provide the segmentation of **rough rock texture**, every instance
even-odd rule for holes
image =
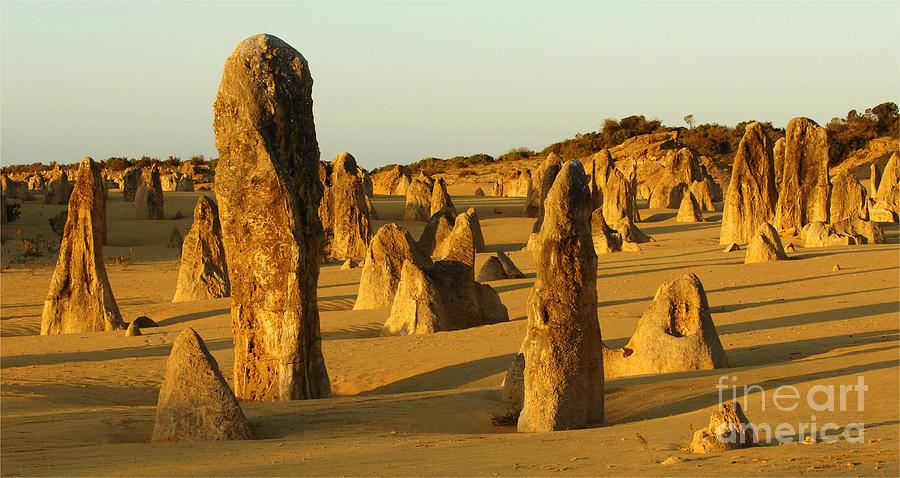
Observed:
[[[160,179],[161,181],[161,186],[163,191],[176,191],[189,192],[194,191],[194,183],[192,178],[180,172],[176,172],[171,174],[161,175]]]
[[[407,166],[394,166],[390,169],[380,171],[373,175],[372,180],[374,194],[389,195],[405,195],[405,189],[399,191],[397,190],[403,178],[407,179],[405,188],[409,186],[410,172]]]
[[[518,407],[521,407],[524,397],[524,379],[525,359],[523,353],[518,353],[510,364],[508,368],[502,384],[502,400],[513,404]]]
[[[786,129],[784,166],[781,185],[775,212],[775,227],[782,229],[795,228],[799,230],[804,225],[814,221],[828,221],[828,195],[829,191],[828,176],[828,147],[826,130],[808,118],[794,118],[789,121]]]
[[[665,175],[661,180],[657,182],[651,193],[649,204],[649,208],[662,208],[677,209],[680,205],[684,194],[688,188],[686,183],[681,182],[677,182],[675,178],[671,175]]]
[[[537,219],[531,231],[535,233],[539,231],[544,217],[544,210],[546,198],[560,169],[561,164],[561,160],[556,154],[551,152],[541,164],[534,176],[535,188],[531,196],[536,199],[538,208]]]
[[[421,251],[427,255],[432,256],[436,255],[441,256],[446,254],[448,245],[448,241],[455,224],[457,215],[449,208],[444,208],[434,213],[429,219],[417,243]]]
[[[466,212],[457,216],[454,226],[454,232],[456,229],[456,225],[463,221],[465,229],[470,230],[474,252],[484,252],[486,249],[479,218],[476,210],[474,207],[470,207]]]
[[[122,184],[124,200],[126,202],[133,202],[135,199],[135,195],[142,178],[142,168],[136,167],[131,167],[126,170],[123,176],[123,184]]]
[[[701,454],[718,453],[730,450],[755,446],[757,439],[749,420],[745,415],[738,401],[721,403],[711,416],[708,426],[695,432],[689,447],[692,453]]]
[[[442,179],[437,180],[435,183],[432,192],[430,207],[430,215],[433,215],[442,209],[449,208],[455,216],[457,213],[456,209],[447,191],[446,185]]]
[[[869,197],[873,198],[877,197],[877,188],[881,180],[882,176],[882,172],[874,161],[870,166],[870,176],[869,187],[868,191]]]
[[[711,179],[705,178],[704,180],[692,182],[689,188],[690,192],[698,202],[701,211],[710,212],[715,212],[715,208],[710,187]]]
[[[590,167],[588,168],[592,198],[592,208],[596,209],[604,204],[604,192],[606,185],[608,179],[613,170],[613,162],[610,153],[606,148],[592,155],[590,162]]]
[[[381,227],[370,242],[361,273],[359,289],[353,310],[386,308],[391,307],[400,279],[401,270],[404,262],[408,261],[427,267],[432,262],[427,254],[422,252],[405,228],[392,223]]]
[[[307,62],[295,49],[272,35],[255,35],[241,42],[227,59],[214,108],[214,127],[219,158],[216,171],[216,193],[221,216],[222,235],[231,283],[232,327],[234,334],[234,393],[242,400],[282,400],[330,397],[330,384],[322,354],[316,289],[323,236],[318,210],[323,188],[317,174],[319,155],[312,109],[312,80]]]
[[[759,123],[754,122],[747,126],[737,151],[733,165],[732,176],[725,199],[720,236],[720,244],[748,242],[763,223],[770,222],[774,219],[778,193],[776,188],[775,169],[770,141],[762,127]]]
[[[173,302],[178,302],[226,297],[230,295],[230,283],[225,250],[222,241],[222,232],[217,205],[207,196],[201,195],[194,210],[193,222],[183,242],[177,285]]]
[[[406,202],[404,216],[404,221],[427,221],[430,216],[430,203],[432,192],[431,188],[424,182],[418,179],[413,180],[406,192]]]
[[[533,188],[532,175],[530,170],[526,169],[517,171],[503,183],[502,192],[504,196],[511,197],[523,197],[527,198],[531,197]],[[526,214],[527,217],[532,217],[534,216]]]
[[[703,222],[704,219],[700,210],[700,204],[691,192],[686,191],[681,202],[676,218],[676,222],[692,223]]]
[[[804,247],[820,247],[844,245],[852,245],[864,242],[863,236],[854,234],[852,227],[852,222],[847,224],[847,227],[842,227],[842,231],[836,230],[834,226],[820,221],[815,221],[804,226],[800,232],[800,237],[804,242]],[[873,229],[868,231],[863,231],[873,236],[873,240],[877,240],[877,233]],[[865,224],[869,221],[861,221]]]
[[[602,213],[602,209],[598,208],[593,211],[591,223],[592,240],[596,255],[618,252],[622,251],[622,240],[619,234],[608,226]]]
[[[762,223],[748,245],[744,263],[746,264],[764,262],[768,262],[788,259],[782,244],[779,234],[771,224],[767,223]]]
[[[191,328],[186,328],[176,339],[166,364],[165,376],[158,399],[156,419],[151,442],[182,442],[250,439],[250,427],[235,396],[220,371],[218,365],[197,333]]]
[[[831,181],[831,192],[829,200],[829,220],[833,223],[843,219],[854,218],[859,218],[868,220],[869,216],[868,211],[868,194],[866,190],[853,175],[845,170],[837,174]]]
[[[524,278],[525,276],[521,271],[505,253],[501,251],[496,253],[497,258],[499,259],[502,266],[507,277],[511,279],[515,279]]]
[[[877,222],[866,220],[859,218],[847,218],[834,222],[831,226],[835,233],[844,235],[853,236],[857,244],[881,244],[885,243],[885,237],[882,227]]]
[[[900,215],[900,157],[894,152],[886,164],[880,181],[878,187],[873,208],[885,211],[892,217],[891,221],[896,221]],[[884,218],[885,214],[883,212],[880,217]]]
[[[636,203],[635,192],[629,179],[617,169],[612,169],[603,184],[601,195],[602,195],[602,204],[603,216],[613,223],[618,224],[622,218],[627,218],[632,222],[636,222],[640,220],[636,207]]]
[[[364,193],[368,197],[372,197],[374,194],[374,184],[371,177],[367,171],[360,167],[358,167],[357,171],[357,175],[361,181]]]
[[[381,331],[381,336],[398,335],[428,334],[443,331],[456,330],[508,321],[508,312],[496,292],[489,286],[474,281],[474,241],[472,223],[468,218],[471,211],[459,216],[450,239],[449,251],[444,259],[433,263],[428,262],[418,263],[408,260],[404,261],[390,314]]]
[[[635,332],[626,346],[621,349],[609,349],[604,346],[604,366],[607,378],[636,375],[722,368],[730,366],[711,317],[706,295],[701,282],[695,274],[687,274],[672,282],[662,284],[657,290],[652,302],[639,321]]]
[[[537,274],[527,305],[528,326],[522,349],[525,358],[523,407],[518,422],[519,432],[534,432],[581,428],[592,422],[602,422],[604,401],[604,370],[601,335],[598,322],[596,281],[597,259],[591,236],[591,194],[587,177],[581,164],[575,160],[564,163],[544,203],[544,222],[535,244],[534,252]]]
[[[117,330],[125,327],[107,277],[101,235],[105,233],[105,198],[99,166],[89,158],[84,158],[79,165],[74,189],[69,202],[69,209],[58,258],[42,313],[41,335]]]
[[[134,204],[136,219],[160,220],[164,218],[164,199],[158,166],[154,165],[149,169],[144,170],[135,195]]]
[[[44,203],[61,205],[68,204],[71,195],[73,191],[73,187],[69,182],[68,177],[66,172],[57,167],[51,172],[44,189]]]
[[[367,197],[364,190],[363,183],[357,173],[358,168],[355,159],[348,153],[342,151],[331,163],[331,185],[330,190],[333,203],[333,236],[330,249],[331,256],[339,258],[358,257],[363,257],[373,234]]]
[[[775,141],[773,149],[773,159],[776,190],[780,190],[782,182],[782,177],[784,169],[785,147],[785,138],[783,137]]]

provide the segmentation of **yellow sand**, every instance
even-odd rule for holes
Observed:
[[[120,332],[38,337],[42,306],[55,258],[10,267],[1,273],[0,348],[2,355],[0,442],[2,475],[576,475],[791,475],[811,473],[889,476],[898,475],[898,308],[898,225],[886,226],[890,244],[796,250],[791,261],[743,265],[743,251],[724,254],[718,240],[721,213],[707,213],[710,223],[675,224],[675,210],[643,210],[639,227],[656,239],[637,252],[599,256],[598,313],[604,338],[612,347],[624,345],[659,284],[693,271],[700,277],[732,369],[616,379],[607,382],[606,423],[590,429],[539,434],[518,434],[513,427],[492,426],[491,417],[510,408],[500,400],[500,381],[524,336],[526,301],[535,276],[531,254],[521,252],[534,220],[518,216],[523,199],[453,196],[458,209],[477,206],[489,251],[505,250],[528,277],[491,283],[509,309],[510,323],[416,337],[376,337],[389,310],[351,311],[361,270],[340,271],[339,262],[321,267],[319,286],[324,353],[336,398],[323,400],[242,404],[256,438],[252,441],[178,444],[149,444],[165,362],[173,340],[184,327],[191,326],[202,336],[229,381],[233,362],[228,299],[172,304],[180,251],[166,247],[172,227],[186,231],[198,193],[166,192],[166,217],[181,209],[185,219],[138,222],[118,191],[109,193],[109,246],[105,248],[111,284],[125,322],[145,314],[162,325],[128,339]],[[737,378],[724,384],[761,385],[765,390],[765,410],[758,389],[751,392],[744,411],[753,422],[773,424],[828,423],[839,424],[834,443],[781,444],[773,440],[763,446],[703,457],[683,452],[694,430],[705,426],[719,399],[718,383],[723,373]],[[846,411],[814,412],[804,400],[812,385],[852,385],[862,376],[869,388],[861,405],[856,392],[846,394]],[[64,207],[27,202],[20,220],[2,228],[4,239],[19,231],[53,237],[46,219]],[[798,408],[788,411],[777,410],[770,396],[781,385],[793,385],[802,395]],[[373,200],[381,218],[376,226],[402,217],[403,198],[382,196]],[[858,432],[838,437],[848,423],[865,423],[863,443],[855,443]],[[667,466],[659,463],[672,455],[686,458],[684,463]],[[111,258],[133,255],[134,264],[118,265]],[[417,238],[424,224],[405,224]],[[477,267],[489,256],[478,253]]]

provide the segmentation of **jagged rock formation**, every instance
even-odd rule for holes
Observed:
[[[505,182],[501,183],[501,192],[503,196],[510,197],[520,197],[531,198],[533,189],[532,175],[530,170],[526,169],[517,171],[510,177]],[[533,217],[533,215],[525,214],[528,217]]]
[[[192,178],[180,172],[175,172],[171,174],[161,175],[160,179],[161,183],[161,187],[163,191],[175,191],[190,192],[194,191],[194,182]]]
[[[427,221],[430,216],[430,203],[432,191],[430,187],[424,182],[417,178],[413,180],[406,192],[406,202],[404,216],[404,221]]]
[[[646,374],[651,374],[722,368],[730,366],[711,317],[706,295],[701,282],[695,274],[687,274],[672,282],[662,284],[657,290],[652,302],[641,318],[633,335],[626,346],[621,349],[609,349],[604,346],[604,365],[606,378]]]
[[[216,193],[221,216],[222,236],[231,284],[232,328],[234,335],[234,386],[236,396],[243,400],[283,400],[330,397],[330,383],[322,354],[317,299],[317,284],[323,233],[318,211],[323,189],[317,175],[319,155],[312,109],[312,80],[306,60],[288,44],[272,35],[254,35],[241,42],[227,59],[214,108],[214,126],[219,159],[216,170]]]
[[[730,450],[742,448],[751,447],[757,444],[757,438],[749,420],[745,415],[738,401],[721,403],[711,416],[708,426],[695,432],[689,447],[692,453],[697,454],[719,453]]]
[[[674,209],[679,207],[685,192],[688,189],[687,184],[679,182],[671,175],[665,175],[661,180],[657,182],[650,195],[649,208],[665,208]]]
[[[106,270],[101,237],[105,234],[105,200],[99,166],[90,158],[84,158],[79,165],[74,188],[69,203],[69,209],[58,258],[42,313],[41,335],[117,330],[126,328],[111,290]]]
[[[178,442],[250,439],[250,427],[235,396],[219,370],[218,365],[197,333],[191,328],[186,328],[178,337],[174,343],[166,365],[165,378],[159,394],[155,423],[151,442]]]
[[[142,178],[142,169],[138,167],[129,167],[124,173],[122,179],[123,196],[125,202],[133,202],[135,199],[135,195]]]
[[[828,147],[826,130],[808,118],[794,118],[789,121],[786,129],[784,166],[781,185],[775,212],[775,227],[782,229],[792,229],[799,230],[804,225],[814,221],[828,221],[828,195],[829,191],[828,176]]]
[[[444,208],[434,213],[429,219],[417,243],[421,251],[430,256],[436,255],[441,256],[446,255],[448,244],[448,240],[453,230],[457,216],[454,211],[449,208]]]
[[[140,327],[138,326],[133,322],[128,325],[125,334],[126,337],[138,336],[142,336],[142,333]]]
[[[836,234],[852,236],[857,244],[881,244],[885,243],[885,236],[882,228],[877,222],[866,220],[859,218],[846,218],[832,223],[831,227]]]
[[[640,217],[636,208],[636,203],[635,192],[629,179],[617,169],[612,169],[603,184],[601,191],[603,216],[608,219],[611,223],[619,223],[623,217],[632,222],[640,221]]]
[[[785,148],[785,138],[783,137],[777,140],[774,144],[773,151],[773,158],[775,183],[777,191],[780,191],[782,183],[782,178],[784,170]]]
[[[703,222],[704,219],[700,210],[700,205],[692,193],[686,190],[681,203],[676,218],[676,222],[690,223]]]
[[[140,182],[135,193],[134,206],[137,219],[159,220],[164,219],[164,199],[158,166],[154,165],[149,169],[143,171]]]
[[[720,236],[720,244],[727,244],[732,242],[741,243],[749,241],[762,224],[773,220],[779,193],[776,188],[775,169],[770,141],[760,123],[755,122],[748,125],[738,148],[733,165],[732,176],[725,199]]]
[[[357,296],[353,309],[358,310],[384,308],[391,307],[400,279],[401,270],[404,262],[408,261],[426,267],[430,265],[431,261],[427,254],[422,252],[405,228],[392,223],[383,226],[377,231],[370,243],[364,262]]]
[[[222,233],[217,205],[207,196],[201,195],[194,210],[192,225],[183,242],[179,273],[173,302],[178,302],[226,297],[230,295],[230,283],[225,250],[222,241]]]
[[[561,160],[556,154],[551,152],[541,164],[533,177],[535,186],[531,195],[532,204],[537,204],[537,220],[534,225],[532,232],[539,232],[542,223],[544,214],[544,203],[549,192],[560,169],[561,164]],[[527,214],[528,217],[532,217]]]
[[[442,179],[440,179],[434,184],[430,204],[430,216],[445,208],[449,208],[454,216],[457,214],[456,209],[447,191],[446,185]]]
[[[603,421],[604,387],[602,344],[596,309],[597,300],[596,277],[597,260],[591,237],[591,193],[587,177],[581,164],[575,160],[563,164],[544,204],[544,222],[536,240],[534,252],[537,274],[535,283],[528,300],[528,329],[522,348],[525,360],[523,406],[518,422],[518,431],[533,432],[580,428],[590,423]]]
[[[8,199],[29,200],[33,200],[27,183],[23,181],[17,181],[12,179],[4,173],[5,174],[0,175],[0,189],[2,189],[3,195]]]
[[[592,240],[595,252],[598,256],[604,254],[618,252],[622,251],[623,241],[620,235],[608,226],[602,213],[602,209],[598,208],[593,211],[591,222]]]
[[[832,223],[843,219],[854,218],[869,219],[868,206],[869,201],[867,191],[852,174],[845,170],[837,174],[831,181],[831,192],[829,200],[829,216]]]
[[[69,182],[67,173],[56,166],[50,173],[44,188],[44,203],[62,205],[68,204],[71,195],[73,191],[73,187]]]
[[[32,191],[43,191],[45,187],[45,181],[43,176],[39,174],[35,174],[30,176],[27,181],[28,189]]]
[[[362,184],[364,195],[371,198],[374,194],[374,184],[368,172],[359,166],[357,169],[357,174]]]
[[[715,212],[715,208],[710,187],[711,179],[708,177],[701,181],[695,181],[690,184],[689,191],[698,202],[701,211],[710,212]]]
[[[372,176],[373,190],[374,194],[389,195],[404,195],[409,184],[410,180],[410,170],[405,166],[393,166],[391,169],[379,171]],[[405,185],[400,191],[401,182],[405,177]]]
[[[758,229],[756,233],[750,241],[747,250],[744,263],[747,264],[753,263],[768,262],[788,259],[782,244],[779,234],[771,224],[767,223],[763,223]]]
[[[870,212],[873,220],[884,222],[896,222],[900,216],[900,158],[897,153],[893,153],[886,164],[874,198],[874,203],[870,207]]]
[[[404,261],[390,315],[382,328],[381,335],[404,335],[423,334],[462,329],[508,321],[508,312],[495,291],[489,286],[474,281],[474,266],[475,240],[470,213],[475,209],[471,209],[458,217],[450,241],[447,256],[442,260],[432,263],[425,261],[418,263],[408,260]]]
[[[333,220],[331,229],[333,233],[330,250],[331,256],[339,258],[356,257],[363,257],[366,253],[367,248],[372,236],[372,231],[368,199],[365,193],[362,181],[357,174],[357,167],[355,159],[348,153],[342,151],[331,163],[331,186],[329,190],[332,202]]]

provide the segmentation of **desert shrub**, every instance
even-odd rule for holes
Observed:
[[[869,140],[883,136],[897,137],[899,132],[900,117],[896,103],[887,102],[865,110],[861,115],[855,110],[850,110],[845,118],[833,118],[825,127],[828,134],[829,152],[829,160],[831,165],[836,165],[843,161],[852,151],[865,147]]]

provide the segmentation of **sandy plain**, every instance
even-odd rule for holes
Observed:
[[[109,245],[104,249],[111,284],[125,322],[145,314],[161,324],[138,337],[125,337],[123,332],[38,336],[41,312],[56,257],[43,257],[3,269],[0,277],[0,472],[3,476],[40,475],[475,475],[484,476],[651,475],[798,475],[802,474],[898,476],[900,426],[898,261],[898,224],[884,225],[889,244],[805,249],[797,242],[790,261],[743,265],[744,252],[723,253],[718,241],[721,212],[706,214],[708,223],[676,224],[675,211],[642,209],[640,228],[656,239],[635,252],[599,256],[598,313],[604,341],[613,346],[624,346],[659,285],[693,271],[704,283],[715,324],[733,368],[607,380],[606,423],[582,430],[535,434],[516,434],[515,427],[493,426],[490,417],[510,408],[500,397],[501,380],[526,331],[525,304],[536,274],[531,254],[522,251],[534,220],[518,216],[524,199],[470,197],[474,185],[450,189],[458,208],[477,207],[489,253],[477,254],[476,268],[494,251],[506,250],[527,278],[491,282],[509,310],[509,323],[423,336],[377,337],[390,310],[352,311],[361,270],[341,271],[337,262],[321,267],[318,289],[325,357],[335,395],[330,399],[273,403],[242,403],[255,437],[251,441],[150,444],[158,394],[172,342],[183,328],[191,326],[201,335],[230,382],[233,363],[229,298],[172,304],[180,251],[166,247],[171,228],[188,229],[198,193],[165,192],[167,219],[182,210],[186,218],[137,222],[119,190],[109,192]],[[717,455],[695,456],[682,450],[719,402],[718,385],[757,385],[746,398],[745,412],[754,423],[789,424],[795,431],[771,437],[760,446]],[[19,220],[2,228],[4,239],[21,230],[54,238],[46,219],[65,207],[26,201]],[[856,385],[861,376],[869,390],[846,393],[845,410],[815,411],[805,399],[812,386]],[[405,224],[417,238],[424,224],[401,223],[403,197],[376,196],[377,228],[390,221]],[[828,443],[802,444],[800,425],[835,423]],[[793,411],[775,405],[771,396],[779,386],[794,386],[802,395]],[[673,455],[686,460],[673,466],[660,463]],[[133,256],[132,264],[115,264],[115,256]]]

